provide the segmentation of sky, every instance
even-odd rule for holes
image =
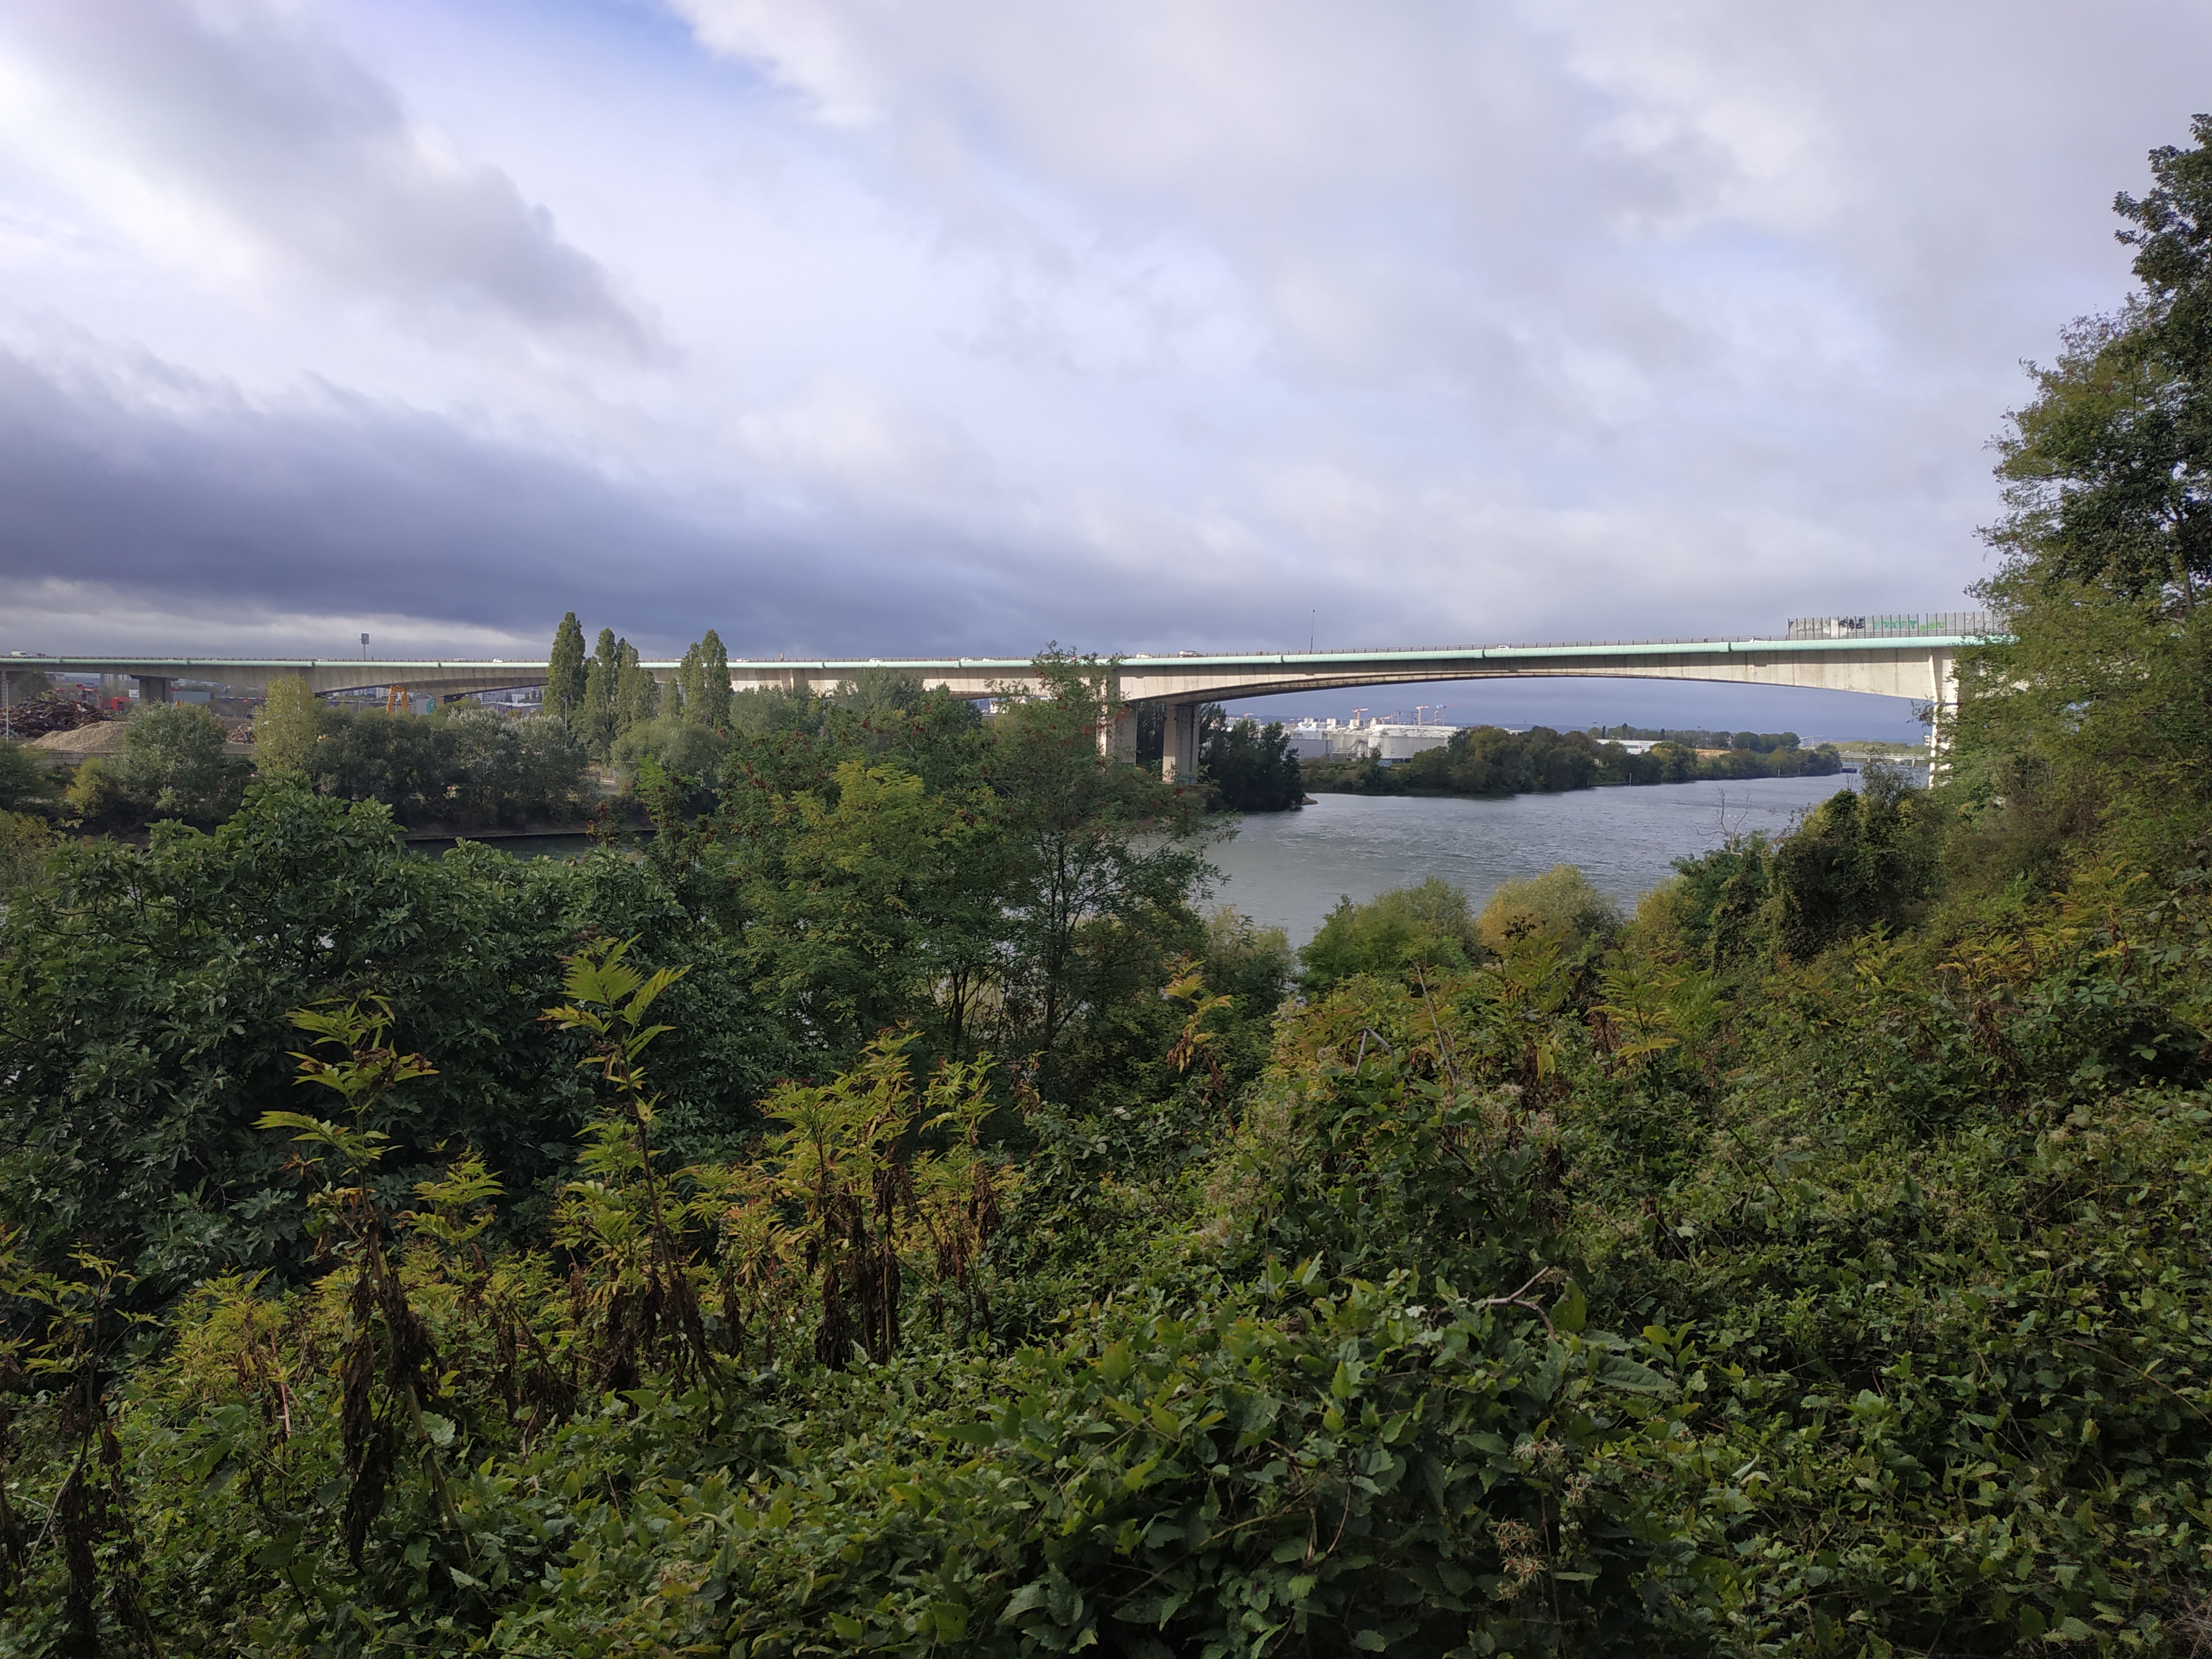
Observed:
[[[2115,306],[2130,283],[2110,203],[2211,99],[2212,8],[2171,0],[1982,0],[1777,7],[1765,0],[0,0],[0,650],[341,654],[532,654],[566,610],[670,655],[711,624],[735,654],[1024,654],[1052,640],[1080,650],[1267,649],[1759,635],[1798,615],[1966,608],[1996,501],[1986,445],[2068,319]],[[1474,691],[1446,717],[1850,726],[1835,698],[1576,682],[1523,704]],[[1458,696],[1398,690],[1267,705],[1334,714]]]

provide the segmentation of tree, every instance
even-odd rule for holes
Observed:
[[[1187,898],[1207,877],[1210,866],[1186,841],[1203,806],[1200,793],[1164,785],[1148,772],[1099,756],[1097,732],[1119,713],[1109,665],[1052,647],[1035,659],[1030,691],[1010,690],[993,730],[987,776],[1006,816],[1008,854],[1015,863],[1003,900],[1012,945],[1005,988],[1008,1017],[1024,1049],[1050,1051],[1071,1022],[1112,995],[1145,954],[1160,924],[1179,912],[1195,932]]]
[[[307,769],[321,730],[322,707],[302,677],[285,676],[270,680],[264,704],[253,719],[254,763],[258,772],[299,771]]]
[[[585,649],[582,631],[574,611],[566,613],[556,631],[549,655],[548,675],[544,706],[546,714],[568,717],[583,704],[586,692]]]
[[[594,759],[605,759],[617,731],[617,712],[621,685],[621,661],[623,647],[610,629],[601,629],[593,656],[586,666],[585,686],[577,730]]]
[[[2120,193],[2115,210],[2136,228],[2116,234],[2138,252],[2132,265],[2142,290],[2113,315],[2081,319],[2063,333],[2062,354],[2051,367],[2030,366],[2038,396],[2008,416],[2011,430],[1998,441],[2008,514],[1986,534],[2005,558],[1997,597],[2018,602],[2023,582],[2051,579],[2094,585],[2126,597],[2162,596],[2193,611],[2198,585],[2212,576],[2212,116],[2196,117],[2194,149],[2162,146],[2149,154],[2155,186],[2142,199]]]
[[[642,667],[637,649],[625,640],[618,645],[619,685],[617,701],[616,735],[656,717],[659,703],[659,684],[651,672]]]
[[[683,653],[672,689],[675,696],[669,712],[696,721],[701,689],[701,645],[696,641]]]
[[[686,688],[686,715],[698,723],[719,732],[729,728],[731,690],[727,654],[717,632],[710,628],[698,643],[696,702],[690,686]]]
[[[1279,723],[1271,723],[1263,729],[1249,719],[1227,721],[1218,707],[1208,707],[1201,723],[1201,768],[1219,806],[1232,811],[1277,811],[1298,808],[1304,797],[1299,760]]]
[[[709,792],[720,786],[723,746],[714,734],[672,714],[631,726],[614,742],[611,757],[618,776],[626,783],[635,783],[642,762],[650,757],[670,778],[695,778]]]
[[[171,817],[200,813],[213,806],[222,787],[224,732],[206,707],[192,704],[152,703],[141,707],[131,718],[113,776],[137,801],[157,814]]]
[[[2036,866],[2061,839],[2099,822],[2151,868],[2169,866],[2212,820],[2212,784],[2201,764],[2212,730],[2203,688],[2212,672],[2212,623],[2200,617],[2199,589],[2212,575],[2212,116],[2194,119],[2195,148],[2151,151],[2152,190],[2116,199],[2141,289],[2113,314],[2080,320],[2064,332],[2056,363],[2029,367],[2036,392],[1996,441],[2007,513],[1983,533],[1999,555],[1999,568],[1977,592],[2005,617],[2016,641],[1962,653],[1951,784],[1980,836],[1969,848],[1997,858],[1995,876]]]
[[[49,794],[53,780],[31,753],[17,744],[0,744],[0,809],[19,807]]]

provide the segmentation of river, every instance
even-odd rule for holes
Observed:
[[[1210,856],[1224,875],[1212,902],[1231,904],[1263,926],[1285,927],[1294,946],[1310,939],[1341,894],[1358,901],[1437,875],[1464,889],[1478,911],[1498,885],[1565,863],[1578,866],[1599,888],[1626,907],[1670,873],[1674,859],[1711,850],[1728,834],[1784,830],[1801,812],[1858,780],[1846,775],[1613,787],[1492,799],[1322,795],[1299,811],[1246,816],[1235,836],[1213,846]]]

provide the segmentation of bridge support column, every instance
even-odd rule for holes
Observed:
[[[1137,752],[1138,711],[1133,706],[1124,705],[1116,714],[1102,722],[1097,733],[1098,750],[1102,757],[1125,762],[1134,762]]]
[[[1162,775],[1164,781],[1195,781],[1198,765],[1198,714],[1200,705],[1196,702],[1176,702],[1168,707],[1164,746]]]
[[[166,676],[133,676],[140,690],[141,703],[166,702],[170,701],[171,679]]]
[[[1929,658],[1932,692],[1929,711],[1929,757],[1931,782],[1945,766],[1951,741],[1951,727],[1956,714],[1957,682],[1954,654],[1948,651],[1932,652]]]

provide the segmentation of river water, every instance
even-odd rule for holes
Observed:
[[[1213,845],[1209,856],[1224,874],[1212,902],[1231,904],[1263,926],[1285,927],[1294,946],[1310,939],[1341,894],[1361,902],[1382,891],[1439,876],[1465,890],[1477,911],[1500,884],[1571,863],[1626,908],[1669,874],[1674,860],[1709,851],[1728,835],[1784,831],[1799,814],[1858,778],[1846,775],[1625,787],[1489,799],[1322,795],[1298,811],[1246,816],[1234,837]]]

